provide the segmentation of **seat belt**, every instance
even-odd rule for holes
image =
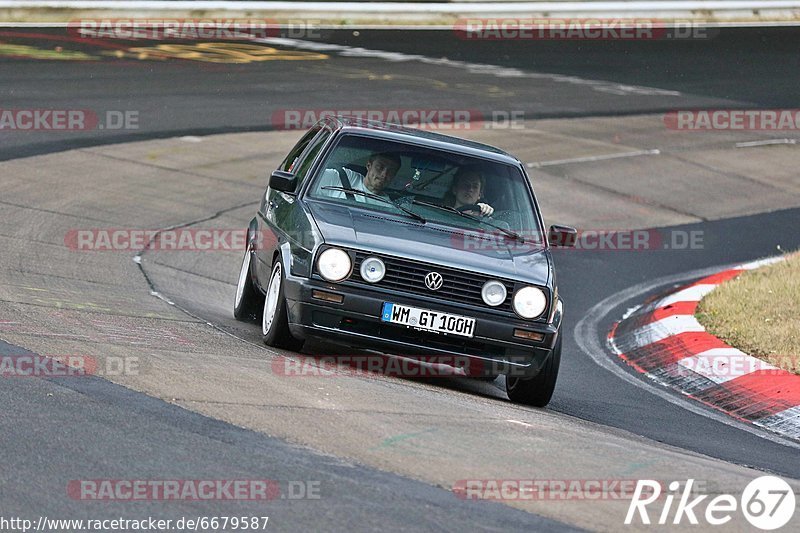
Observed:
[[[352,187],[344,169],[338,167],[337,172],[339,176],[342,187],[349,190],[353,188]],[[345,192],[346,197],[351,201],[355,201],[355,196],[350,192]]]

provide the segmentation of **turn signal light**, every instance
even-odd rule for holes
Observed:
[[[513,336],[519,338],[536,341],[542,341],[545,335],[541,333],[530,331],[518,329],[514,329]]]
[[[342,303],[344,299],[344,296],[339,294],[331,293],[319,290],[312,290],[312,298],[319,299],[325,301],[337,303]]]

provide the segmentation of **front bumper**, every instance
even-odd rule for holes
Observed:
[[[551,323],[526,321],[516,317],[502,316],[476,309],[469,309],[398,293],[389,294],[370,289],[329,283],[318,279],[310,279],[287,275],[284,289],[287,305],[290,332],[297,338],[314,338],[405,355],[456,356],[469,361],[469,375],[491,375],[508,374],[523,377],[536,375],[550,356],[560,330],[562,309],[559,301]],[[383,302],[388,302],[476,318],[475,334],[472,338],[429,332],[380,321]],[[333,303],[312,297],[312,289],[344,296],[342,303]],[[514,328],[544,334],[542,341],[524,340],[513,336]]]

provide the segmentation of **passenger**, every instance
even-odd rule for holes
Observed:
[[[494,213],[494,208],[487,203],[481,201],[485,188],[485,179],[477,169],[472,167],[463,167],[458,170],[453,179],[450,189],[444,196],[444,205],[458,209],[471,205],[477,207],[464,212],[472,215],[488,217]]]

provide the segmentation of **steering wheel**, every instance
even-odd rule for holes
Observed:
[[[474,211],[480,214],[481,210],[481,209],[480,205],[476,204],[468,204],[463,206],[456,208],[458,212]]]

